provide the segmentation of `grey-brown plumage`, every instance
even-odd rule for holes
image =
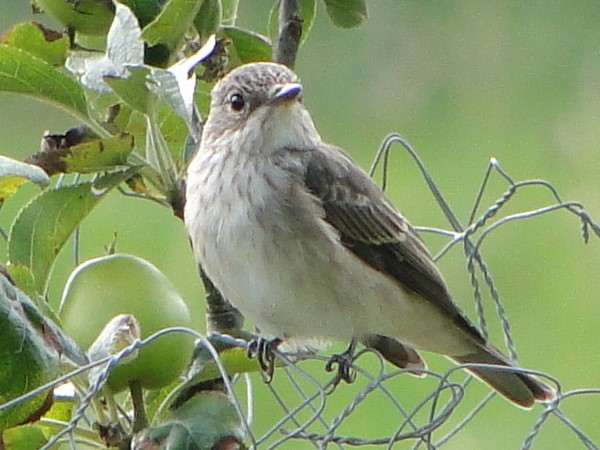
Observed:
[[[283,66],[271,63],[257,63],[239,67],[225,77],[213,90],[210,114],[204,128],[201,147],[189,168],[185,219],[197,259],[217,288],[267,335],[287,339],[358,340],[379,351],[390,361],[400,367],[419,369],[425,365],[416,350],[425,350],[443,354],[460,363],[512,365],[499,351],[490,346],[454,303],[428,251],[413,228],[387,199],[379,187],[342,151],[323,142],[302,102],[300,85],[295,74]],[[534,378],[524,374],[490,369],[476,369],[474,373],[512,401],[524,407],[552,397],[552,390]]]

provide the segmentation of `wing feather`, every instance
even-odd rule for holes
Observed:
[[[358,257],[370,266],[395,280],[402,288],[414,293],[427,300],[453,319],[456,325],[468,332],[479,341],[484,342],[481,334],[466,318],[452,300],[442,277],[423,242],[409,223],[387,199],[381,190],[366,173],[356,166],[345,153],[334,147],[329,146],[309,151],[305,163],[304,182],[306,187],[320,202],[325,213],[325,220],[339,232],[341,242]]]

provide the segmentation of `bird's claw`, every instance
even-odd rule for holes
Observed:
[[[281,339],[277,338],[270,340],[260,337],[259,337],[249,342],[247,354],[249,358],[256,359],[261,369],[266,376],[265,382],[270,383],[273,378],[275,366],[275,352],[279,346],[283,342]]]
[[[356,376],[356,372],[353,368],[354,356],[354,347],[352,344],[346,351],[340,354],[332,355],[325,367],[326,371],[331,372],[337,369],[337,373],[332,382],[332,386],[331,391],[333,391],[342,380],[348,384],[354,383]]]

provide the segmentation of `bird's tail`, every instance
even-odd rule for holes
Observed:
[[[525,408],[529,408],[533,406],[536,401],[547,401],[553,399],[556,394],[552,388],[528,374],[521,372],[490,368],[468,368],[468,370],[508,399],[516,404]],[[514,367],[516,366],[496,349],[488,345],[481,344],[474,353],[458,356],[452,356],[451,359],[462,364],[487,364],[508,367]]]

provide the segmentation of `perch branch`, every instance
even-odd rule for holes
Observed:
[[[293,69],[296,59],[302,33],[302,20],[299,14],[299,6],[297,0],[281,0],[280,5],[278,23],[279,21],[278,33],[278,37],[274,47],[272,56],[274,61],[285,65]]]

